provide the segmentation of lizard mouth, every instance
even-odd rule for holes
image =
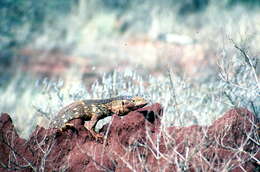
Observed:
[[[142,108],[143,107],[147,105],[148,104],[148,100],[147,102],[144,98],[140,97],[135,97],[134,96],[133,101],[135,105],[134,104],[134,109]]]
[[[134,109],[138,109],[143,107],[147,105],[149,103],[147,102],[143,102],[139,104],[138,104],[134,107],[137,107]]]

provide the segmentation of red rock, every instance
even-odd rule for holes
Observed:
[[[158,104],[153,105],[134,111],[123,117],[113,116],[111,123],[104,126],[100,132],[108,138],[102,141],[104,142],[96,141],[89,132],[85,129],[81,120],[77,120],[73,121],[76,127],[76,131],[68,130],[62,133],[55,129],[46,129],[41,127],[37,127],[28,140],[21,139],[14,128],[11,118],[6,114],[2,114],[0,118],[0,171],[7,171],[6,167],[13,168],[20,168],[24,166],[20,171],[31,171],[35,170],[56,171],[115,171],[119,172],[124,171],[179,171],[183,170],[196,171],[221,171],[229,169],[231,171],[242,171],[242,167],[247,171],[251,171],[258,166],[255,159],[259,159],[260,155],[257,145],[252,139],[256,138],[256,121],[254,115],[245,109],[233,109],[227,112],[210,126],[170,127],[166,129],[166,133],[161,131],[161,127],[162,107]],[[252,137],[249,140],[247,136]]]

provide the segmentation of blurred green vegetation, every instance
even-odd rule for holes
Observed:
[[[228,3],[228,5],[232,6],[235,5],[241,4],[248,7],[257,7],[258,6],[259,8],[260,2],[259,0],[229,0]]]
[[[57,16],[65,15],[69,13],[74,6],[79,4],[80,0],[54,0],[50,1],[46,0],[37,1],[37,3],[32,0],[0,0],[0,31],[1,41],[3,45],[4,38],[7,37],[12,40],[7,41],[6,45],[8,45],[14,40],[19,41],[14,37],[17,36],[13,33],[17,30],[16,29],[25,25],[29,24],[30,31],[28,37],[29,37],[35,32],[40,32],[42,24],[47,20],[51,20],[55,21],[57,18]],[[208,0],[165,0],[157,1],[151,0],[152,1],[133,0],[132,1],[126,0],[96,0],[95,3],[100,5],[109,10],[117,10],[123,12],[131,7],[138,5],[147,4],[151,4],[154,6],[164,4],[168,5],[170,7],[179,6],[179,14],[183,15],[189,13],[197,12],[206,8],[212,1]],[[228,7],[240,4],[250,7],[260,6],[260,0],[223,0],[216,3],[223,4]],[[22,41],[29,40],[27,38]]]
[[[73,0],[63,0],[62,2],[58,0],[54,0],[50,1],[45,0],[37,1],[37,3],[32,0],[1,0],[0,3],[0,37],[7,37],[11,40],[5,42],[6,47],[14,45],[13,41],[15,40],[18,44],[15,33],[17,28],[22,27],[29,24],[29,28],[30,34],[41,30],[42,25],[47,18],[50,19],[55,20],[55,16],[65,14],[69,12],[75,1]],[[20,40],[23,41],[25,40]]]
[[[24,121],[37,123],[32,113],[32,101],[40,92],[30,77],[26,78],[26,73],[17,72],[17,67],[9,68],[16,57],[16,51],[28,43],[35,43],[33,39],[42,36],[40,48],[46,44],[50,44],[50,49],[59,45],[71,50],[75,47],[81,49],[75,46],[78,40],[83,45],[92,44],[96,34],[98,38],[114,34],[115,30],[114,24],[118,21],[122,24],[119,28],[120,36],[128,31],[130,27],[136,27],[133,32],[148,32],[154,23],[155,30],[159,25],[158,33],[175,32],[170,29],[174,24],[175,30],[190,30],[195,29],[184,24],[186,19],[193,22],[198,26],[207,28],[198,35],[207,41],[210,36],[217,41],[205,43],[212,47],[211,52],[215,53],[219,52],[217,44],[221,44],[218,40],[216,35],[211,32],[216,29],[218,17],[226,21],[219,10],[228,11],[226,15],[236,22],[241,19],[241,13],[236,11],[232,14],[232,8],[239,5],[244,6],[246,11],[260,6],[260,0],[222,0],[218,1],[208,0],[97,0],[43,0],[39,1],[27,0],[0,0],[0,105],[0,110],[14,114],[31,114],[30,121],[26,115],[14,116],[21,129],[32,125],[25,125]],[[180,125],[189,123],[185,115],[192,113],[200,124],[207,124],[226,109],[235,106],[234,102],[253,111],[259,112],[259,98],[257,94],[258,88],[250,66],[243,67],[245,63],[237,64],[238,60],[228,63],[224,57],[223,64],[234,64],[234,71],[244,70],[235,75],[233,79],[227,82],[221,82],[214,78],[214,82],[210,81],[198,86],[193,83],[184,82],[179,76],[170,75],[159,82],[157,78],[143,78],[136,73],[130,72],[115,72],[111,75],[104,75],[101,81],[93,84],[92,90],[88,93],[83,86],[71,93],[63,93],[59,87],[53,86],[53,91],[48,90],[43,94],[42,103],[37,100],[33,102],[39,103],[39,110],[52,114],[73,99],[109,97],[117,95],[123,95],[129,93],[143,95],[154,102],[160,102],[164,105],[166,114],[173,119],[178,119],[175,123]],[[222,50],[224,55],[232,57],[234,53],[230,47]],[[89,49],[95,49],[94,54],[101,49],[83,47],[83,53],[90,53]],[[180,112],[173,107],[177,100]],[[238,26],[245,25],[243,21],[248,20],[247,15]],[[62,94],[71,96],[63,100]],[[144,88],[142,83],[148,83],[148,87]],[[170,92],[175,92],[176,101]],[[177,23],[176,16],[182,18]],[[51,85],[46,81],[46,89]],[[184,114],[179,119],[177,113]],[[232,26],[232,33],[237,31]],[[45,96],[51,99],[47,102]],[[201,113],[208,116],[201,117]],[[257,108],[252,107],[253,102]],[[106,40],[105,44],[111,43]],[[209,22],[213,18],[214,22]],[[235,57],[240,57],[236,53]],[[136,84],[136,79],[140,84]],[[231,81],[236,84],[231,85]],[[24,57],[19,56],[20,60]],[[240,28],[236,25],[230,25]],[[225,95],[222,94],[225,89]],[[247,40],[246,44],[250,45]]]
[[[19,48],[25,45],[32,40],[33,37],[38,35],[43,30],[43,25],[47,20],[55,22],[58,16],[65,15],[70,12],[76,1],[74,0],[62,0],[64,1],[56,0],[49,1],[47,0],[36,1],[32,0],[1,0],[0,3],[0,87],[7,83],[10,77],[10,73],[15,71],[11,71],[10,67],[15,60],[15,57]]]
[[[70,13],[73,8],[74,7],[80,4],[81,0],[62,0],[64,1],[56,0],[49,1],[47,0],[42,0],[36,2],[32,0],[0,0],[0,37],[1,49],[8,49],[14,46],[16,47],[29,41],[33,37],[35,33],[40,33],[42,29],[42,25],[47,21],[55,23],[55,20],[59,17]],[[171,8],[176,7],[180,8],[176,12],[180,15],[184,15],[200,11],[206,8],[213,1],[207,0],[164,0],[158,1],[150,0],[152,1],[132,0],[133,1],[125,0],[97,0],[92,2],[100,5],[105,9],[109,10],[118,11],[122,14],[130,8],[134,10],[136,6],[140,6],[144,4],[149,4],[150,8],[164,4]],[[260,0],[223,0],[214,3],[218,4],[223,4],[227,7],[234,6],[240,4],[244,5],[248,7],[254,7],[260,5]],[[27,32],[23,32],[21,36],[16,34],[21,34],[19,31],[27,27]]]
[[[216,2],[208,0],[159,0],[161,1],[153,0],[99,0],[92,0],[85,2],[82,0],[50,0],[52,1],[44,0],[38,1],[36,2],[32,0],[1,0],[0,3],[0,65],[5,66],[10,66],[11,62],[12,62],[11,57],[15,56],[15,52],[20,46],[24,46],[34,38],[42,34],[43,30],[47,27],[43,25],[47,22],[51,25],[53,30],[59,30],[61,34],[65,33],[62,27],[55,27],[55,24],[59,22],[59,20],[66,20],[66,16],[80,10],[79,6],[85,3],[94,4],[93,8],[95,7],[99,9],[89,12],[89,7],[82,12],[85,13],[97,13],[101,11],[109,11],[105,14],[108,14],[111,12],[116,13],[120,16],[128,16],[130,11],[138,10],[138,8],[145,8],[147,13],[152,13],[153,9],[158,6],[163,7],[171,12],[183,17],[185,17],[180,20],[184,20],[186,16],[193,13],[200,12],[207,8],[211,4],[217,5],[228,8],[238,5],[242,5],[251,8],[260,6],[260,0],[223,0]],[[128,29],[124,29],[129,25],[129,21],[122,25],[122,33]],[[79,23],[84,23],[88,19],[84,18]],[[89,18],[94,17],[94,14],[86,16]],[[145,28],[145,25],[141,26]],[[135,18],[132,20],[136,21]]]

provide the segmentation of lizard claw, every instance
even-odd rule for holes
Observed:
[[[99,142],[99,140],[102,144],[103,142],[103,136],[102,135],[97,133],[97,134],[94,135],[95,140]]]

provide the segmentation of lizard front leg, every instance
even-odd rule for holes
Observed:
[[[97,141],[99,138],[103,138],[103,136],[99,134],[94,131],[96,125],[99,119],[98,120],[98,116],[97,114],[93,114],[90,121],[85,121],[84,126],[89,132],[90,130],[90,132],[94,137]]]
[[[74,124],[72,124],[68,122],[66,123],[60,128],[59,129],[60,132],[63,132],[67,130],[68,129],[73,129],[74,131],[75,127]]]

